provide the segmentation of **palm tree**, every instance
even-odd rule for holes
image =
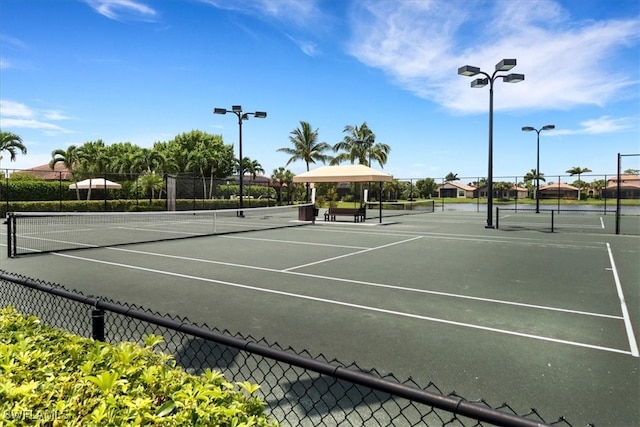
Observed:
[[[445,182],[451,182],[460,180],[460,179],[456,173],[450,172],[445,176]]]
[[[583,167],[575,166],[565,172],[570,174],[570,176],[578,175],[578,186],[579,190],[580,198],[582,198],[582,182],[580,178],[581,174],[591,172],[593,171],[587,167],[581,168]]]
[[[97,174],[105,173],[107,167],[111,162],[107,155],[104,142],[101,140],[86,142],[77,149],[77,153],[79,161],[79,169],[88,174],[90,179]],[[91,186],[88,187],[87,200],[90,200],[91,196]]]
[[[304,161],[306,165],[306,171],[309,171],[309,165],[318,161],[324,163],[331,158],[323,153],[331,149],[331,146],[325,142],[318,142],[318,129],[312,130],[311,125],[305,121],[300,121],[300,127],[297,128],[290,132],[289,140],[293,144],[293,148],[287,147],[278,149],[277,152],[283,152],[291,156],[285,165],[286,166],[295,161],[300,160]],[[309,184],[307,183],[306,199],[309,201]]]
[[[533,186],[532,182],[535,181],[541,181],[545,182],[544,173],[540,173],[538,174],[535,168],[533,169],[532,169],[524,175],[523,179],[529,191],[533,194],[532,186]],[[536,190],[537,192],[537,187]]]
[[[80,200],[80,193],[79,189],[77,185],[77,175],[75,172],[76,167],[78,167],[80,158],[79,159],[78,147],[74,145],[70,145],[66,150],[60,149],[56,149],[51,153],[52,158],[49,163],[49,167],[53,170],[56,164],[61,162],[69,171],[71,175],[73,181],[76,186],[76,191],[77,199]]]
[[[361,126],[345,126],[343,132],[347,134],[342,141],[332,146],[335,152],[343,151],[331,160],[331,165],[337,165],[344,161],[348,161],[353,165],[357,160],[360,165],[371,166],[372,161],[376,161],[382,167],[386,164],[390,150],[390,145],[375,142],[375,135],[368,126],[365,121]]]
[[[306,170],[309,171],[309,165],[318,161],[325,163],[329,160],[329,156],[323,153],[331,149],[330,145],[325,142],[318,142],[318,129],[312,131],[310,123],[304,121],[300,121],[300,127],[297,128],[290,132],[289,140],[293,144],[293,148],[287,147],[278,149],[277,152],[283,152],[291,156],[285,165],[286,166],[295,161],[299,160],[303,160],[306,166]]]
[[[19,150],[23,155],[27,153],[27,149],[22,140],[20,136],[11,132],[0,131],[0,153],[6,151],[10,153],[10,161],[16,161],[17,151]],[[0,160],[2,157],[0,154]]]
[[[255,182],[258,173],[264,173],[265,171],[261,165],[257,160],[252,160],[247,163],[247,171],[251,176],[253,181]]]

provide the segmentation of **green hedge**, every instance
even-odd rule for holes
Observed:
[[[30,425],[53,426],[73,425],[94,426],[115,425],[141,426],[145,425],[164,426],[277,426],[277,422],[268,418],[264,413],[265,403],[255,395],[260,386],[247,382],[228,383],[221,372],[209,370],[199,376],[189,374],[179,367],[171,356],[151,351],[152,346],[162,341],[161,337],[151,336],[145,338],[145,347],[128,342],[112,345],[83,338],[40,324],[37,318],[21,316],[15,309],[8,307],[0,310],[0,357],[2,373],[0,377],[0,415],[4,425]]]

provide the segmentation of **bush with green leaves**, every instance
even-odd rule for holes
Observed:
[[[152,347],[162,341],[161,337],[151,335],[145,338],[146,346],[125,342],[113,345],[80,337],[41,324],[36,317],[20,315],[13,307],[0,309],[0,425],[13,426],[31,425],[50,426],[93,426],[118,425],[139,426],[147,425],[162,426],[277,426],[277,422],[268,418],[264,412],[265,403],[255,395],[260,386],[247,382],[229,383],[220,372],[208,370],[199,376],[186,373],[171,356],[153,351]]]

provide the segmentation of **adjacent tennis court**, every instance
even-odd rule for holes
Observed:
[[[302,224],[295,218],[280,219],[286,227],[258,227],[252,232],[57,252],[68,247],[52,247],[50,253],[9,258],[3,250],[1,269],[62,284],[66,287],[167,313],[185,316],[192,321],[256,337],[345,362],[351,361],[424,384],[435,383],[444,393],[455,391],[469,400],[483,398],[496,406],[505,401],[521,414],[533,406],[550,421],[563,414],[574,425],[640,425],[639,359],[637,337],[640,300],[639,237],[609,234],[587,228],[543,232],[535,227],[484,229],[485,214],[437,212],[372,220],[356,224],[345,218],[332,222],[316,221],[316,225],[289,227]],[[104,232],[105,226],[87,224],[59,239],[55,232],[67,229],[62,225],[52,226],[33,240],[74,242],[74,235],[82,246],[91,245],[91,229]],[[224,222],[266,223],[266,215],[255,217],[227,217]],[[146,220],[146,232],[160,235],[168,229]],[[106,236],[129,232],[122,224],[116,228],[107,227]],[[589,221],[601,222],[596,214]],[[192,220],[181,219],[178,226]]]

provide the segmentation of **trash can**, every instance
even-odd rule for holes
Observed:
[[[298,220],[303,221],[313,221],[314,219],[314,206],[300,206],[299,209],[299,213]]]

